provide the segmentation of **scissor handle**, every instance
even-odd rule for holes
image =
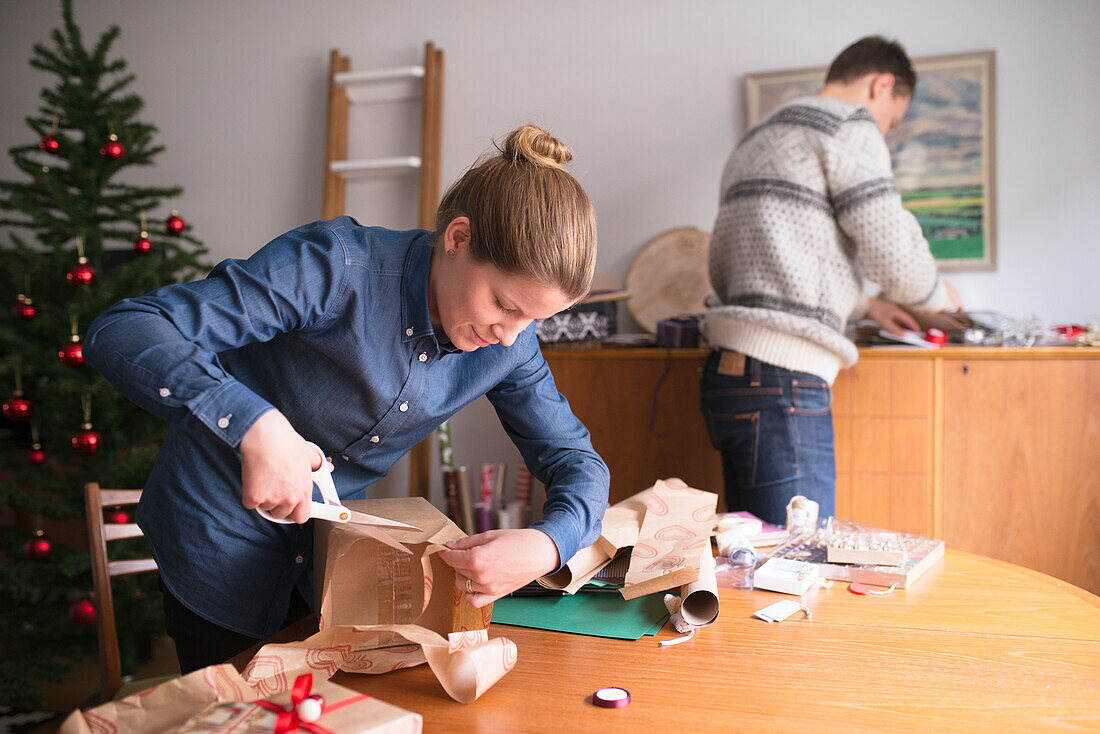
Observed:
[[[340,501],[331,475],[333,470],[332,464],[321,448],[314,443],[307,441],[307,445],[313,449],[321,458],[321,464],[320,468],[311,472],[312,481],[317,485],[325,502],[324,503],[312,502],[310,517],[327,516],[325,508],[330,505],[339,505]],[[280,524],[294,524],[293,520],[286,518],[276,518],[263,509],[257,508],[257,512],[264,518],[269,521]]]

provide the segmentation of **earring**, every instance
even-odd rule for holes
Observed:
[[[448,248],[447,253],[449,256],[454,257],[456,253],[457,252],[453,249],[449,249]]]

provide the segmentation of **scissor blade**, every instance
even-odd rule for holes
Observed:
[[[421,530],[417,526],[373,515],[352,510],[345,510],[349,515],[347,522],[351,523],[360,524],[373,525],[382,527],[405,528],[403,529]]]

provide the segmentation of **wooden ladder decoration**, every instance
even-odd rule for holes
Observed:
[[[349,58],[334,48],[330,54],[330,66],[322,218],[330,219],[346,213],[346,178],[374,173],[396,173],[419,170],[418,227],[432,230],[440,195],[440,168],[444,53],[430,41],[425,44],[424,65],[364,71],[351,71]],[[347,160],[348,140],[349,87],[382,83],[422,80],[422,106],[421,147],[419,156],[411,155],[353,160]],[[414,446],[409,455],[409,495],[430,498],[431,436]]]

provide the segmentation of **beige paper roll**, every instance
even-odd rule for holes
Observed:
[[[719,613],[719,606],[715,568],[715,561],[708,542],[700,556],[699,579],[681,587],[681,601],[680,612],[685,621],[695,626],[704,626],[714,623]]]
[[[612,560],[603,549],[594,544],[581,550],[560,570],[552,574],[537,579],[538,583],[546,588],[556,590],[563,590],[569,594],[574,594]]]

